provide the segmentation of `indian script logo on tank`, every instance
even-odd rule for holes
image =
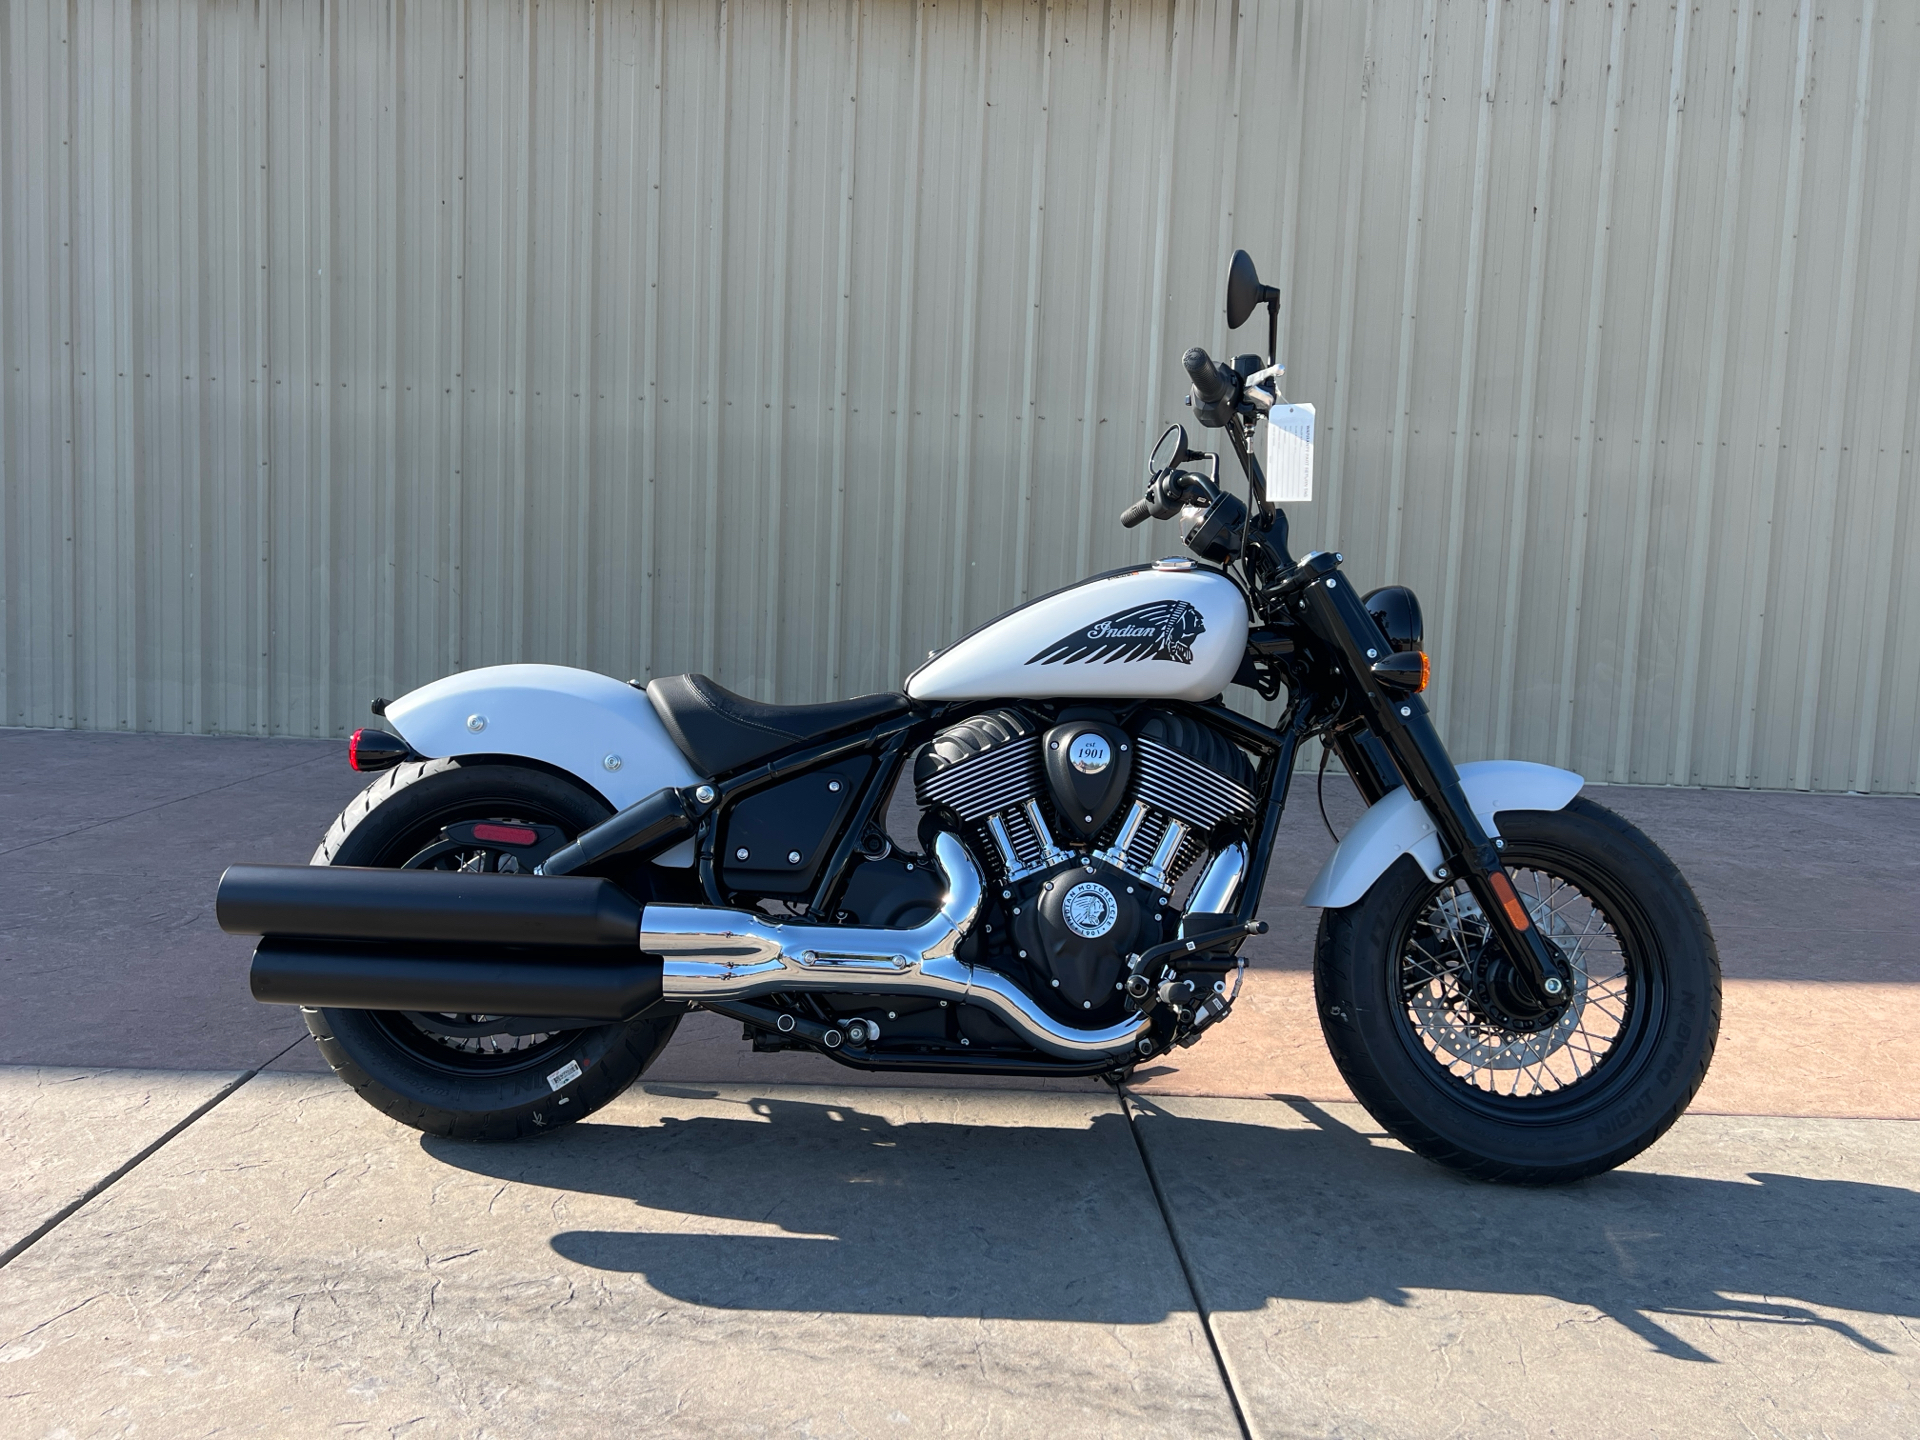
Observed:
[[[1032,657],[1026,664],[1083,663],[1152,660],[1191,664],[1193,660],[1192,641],[1206,629],[1199,610],[1187,601],[1161,601],[1126,609],[1068,634]]]

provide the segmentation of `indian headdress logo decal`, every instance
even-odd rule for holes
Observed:
[[[1065,636],[1032,657],[1026,664],[1121,662],[1156,659],[1191,665],[1193,660],[1192,641],[1206,629],[1198,608],[1186,601],[1168,600],[1137,606],[1106,617]]]

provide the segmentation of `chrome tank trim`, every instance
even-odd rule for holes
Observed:
[[[950,887],[939,913],[910,929],[785,924],[749,912],[701,906],[650,904],[642,911],[639,948],[663,962],[663,997],[698,1003],[745,999],[777,992],[830,991],[928,995],[982,1006],[1034,1048],[1065,1058],[1081,1060],[1130,1053],[1151,1022],[1144,1014],[1099,1030],[1079,1030],[1052,1019],[1009,978],[959,960],[954,952],[977,918],[983,892],[981,875],[957,837],[944,832],[935,838],[934,853]]]

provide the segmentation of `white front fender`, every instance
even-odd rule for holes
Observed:
[[[1412,854],[1430,879],[1438,881],[1442,855],[1436,827],[1425,807],[1402,786],[1372,805],[1335,849],[1308,889],[1304,905],[1339,909],[1357,902],[1402,854]],[[1554,811],[1565,807],[1583,787],[1585,779],[1576,773],[1534,763],[1514,761],[1468,762],[1457,767],[1462,787],[1479,822],[1491,838],[1499,835],[1494,816],[1503,811]]]
[[[529,757],[573,775],[619,811],[664,787],[696,785],[701,779],[666,732],[644,691],[596,672],[556,665],[515,664],[482,668],[444,677],[387,704],[384,717],[416,753],[431,758],[480,754]],[[679,866],[692,862],[690,844],[658,858],[657,863]]]

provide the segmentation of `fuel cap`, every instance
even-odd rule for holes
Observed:
[[[1196,563],[1192,558],[1178,557],[1167,557],[1154,562],[1153,568],[1158,571],[1190,571],[1196,569]]]

